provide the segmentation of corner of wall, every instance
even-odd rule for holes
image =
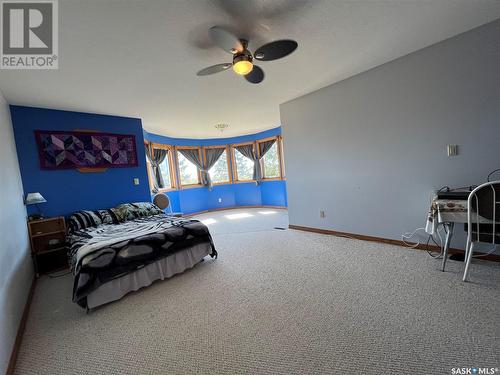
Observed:
[[[30,258],[30,253],[26,220],[26,211],[23,201],[23,191],[14,139],[9,107],[3,96],[0,91],[0,144],[0,163],[3,173],[6,177],[0,185],[1,206],[0,225],[0,270],[0,343],[0,373],[5,373],[17,335],[18,329],[34,275],[33,269]]]

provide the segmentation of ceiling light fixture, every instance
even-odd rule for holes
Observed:
[[[229,125],[224,123],[217,123],[219,124],[214,125],[215,128],[221,132],[223,132],[227,127],[228,129]]]
[[[244,54],[239,54],[241,55],[236,55],[233,60],[233,68],[234,72],[240,75],[246,75],[250,73],[253,69],[252,57],[250,55]]]
[[[263,45],[256,50],[254,55],[248,49],[248,40],[239,38],[230,32],[218,26],[214,26],[209,29],[210,36],[214,43],[226,52],[230,52],[233,56],[232,61],[229,65],[224,63],[210,66],[203,69],[197,72],[197,76],[205,76],[225,71],[232,66],[235,73],[244,77],[246,81],[255,84],[261,83],[265,76],[264,72],[258,65],[254,65],[254,60],[259,61],[270,61],[280,59],[294,52],[298,45],[296,41],[287,39],[274,41]]]

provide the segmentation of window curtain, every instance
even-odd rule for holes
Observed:
[[[196,166],[201,173],[202,181],[201,181],[203,185],[205,185],[204,180],[206,180],[206,171],[204,171],[203,164],[200,154],[199,149],[178,149],[179,152],[187,159]]]
[[[238,151],[246,157],[254,162],[253,178],[256,182],[257,186],[262,180],[262,169],[260,161],[267,151],[272,147],[276,140],[272,140],[258,143],[260,154],[260,158],[256,153],[253,144],[244,145],[235,147]]]
[[[262,159],[265,154],[269,151],[276,141],[276,139],[274,139],[272,140],[266,141],[259,143],[258,142],[260,154],[260,159]]]
[[[202,179],[205,178],[204,185],[208,187],[211,191],[213,184],[210,175],[208,172],[216,163],[224,152],[226,148],[208,148],[204,151],[206,151],[206,157],[204,165],[204,169],[202,171]]]
[[[157,149],[153,148],[149,142],[146,146],[146,154],[152,168],[153,180],[154,187],[153,190],[154,193],[157,193],[159,189],[164,188],[165,184],[160,170],[160,164],[164,161],[168,154],[168,149]]]
[[[224,148],[215,148],[211,149],[206,149],[206,158],[205,162],[201,159],[199,149],[179,149],[178,151],[191,162],[196,165],[196,166],[201,173],[201,180],[202,185],[207,186],[211,191],[213,185],[212,181],[208,172],[215,164],[225,150]]]
[[[249,159],[253,161],[254,165],[253,175],[253,179],[256,180],[256,183],[259,184],[262,178],[262,174],[261,167],[259,161],[259,159],[256,154],[253,144],[247,144],[249,145],[236,146],[235,148],[242,154]]]

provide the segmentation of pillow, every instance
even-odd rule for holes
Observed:
[[[94,211],[101,219],[102,223],[105,224],[115,224],[119,222],[118,219],[113,211],[109,209],[103,209]]]
[[[121,204],[115,207],[110,209],[110,211],[112,211],[116,217],[118,222],[122,222],[135,219],[135,218],[131,204],[125,203],[126,204]]]
[[[95,227],[102,224],[118,224],[118,223],[142,217],[151,216],[164,213],[163,211],[151,202],[139,202],[135,203],[128,203],[122,204],[110,209],[104,209],[93,211],[88,211],[86,210],[73,213],[67,222],[69,231],[73,232],[90,227]]]
[[[163,214],[164,212],[152,202],[137,202],[131,204],[133,208],[132,208],[136,216],[139,217],[153,216],[154,215]]]
[[[129,203],[121,204],[111,209],[111,210],[116,217],[119,222],[131,220],[138,218],[160,214],[163,214],[163,211],[151,202],[138,202],[136,203]]]
[[[67,224],[69,232],[73,232],[90,227],[95,227],[103,223],[101,217],[93,211],[79,211],[72,214],[68,220]]]

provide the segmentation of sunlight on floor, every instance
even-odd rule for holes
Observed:
[[[213,224],[217,222],[218,221],[212,218],[208,218],[206,219],[201,220],[202,223],[206,225],[208,225]]]
[[[226,218],[231,220],[235,220],[244,218],[253,217],[254,215],[244,212],[240,213],[225,215]]]
[[[194,218],[199,220],[209,227],[212,235],[242,233],[260,231],[273,231],[277,228],[288,228],[288,215],[287,210],[280,209],[276,209],[269,207],[261,207],[259,208],[244,208],[234,209],[230,211],[222,211],[212,212],[196,215]]]
[[[276,211],[258,211],[259,214],[264,215],[268,215],[275,214],[278,212]]]

